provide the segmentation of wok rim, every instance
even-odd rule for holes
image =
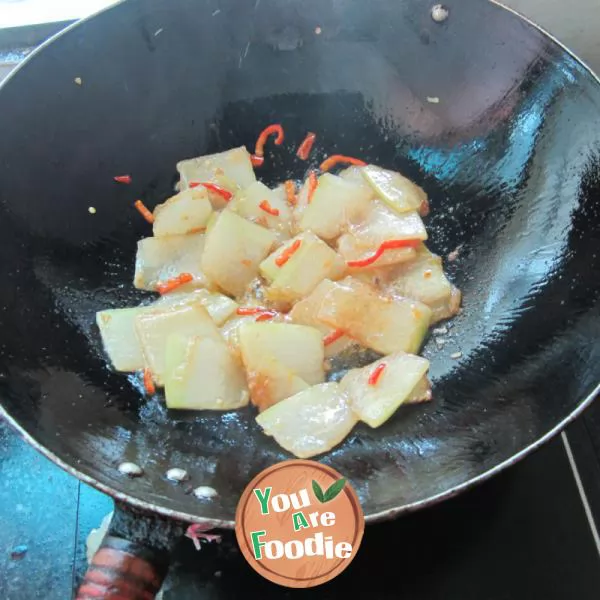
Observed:
[[[366,524],[382,522],[432,506],[454,497],[484,482],[517,463],[538,449],[564,430],[572,422],[581,415],[600,393],[600,380],[591,392],[561,421],[546,433],[521,450],[492,468],[464,482],[437,494],[421,500],[365,515]],[[79,470],[66,462],[42,444],[19,423],[0,402],[0,417],[16,430],[22,439],[61,469],[85,483],[119,501],[137,509],[184,522],[208,525],[212,528],[234,530],[236,521],[203,517],[152,503],[116,489]],[[51,36],[36,48],[0,82],[0,92],[21,69],[25,68],[42,51],[60,37],[97,16],[125,4],[126,0],[118,1],[73,23]],[[498,0],[487,0],[493,5],[512,14],[538,31],[578,62],[591,76],[600,86],[600,79],[589,65],[544,28],[514,9],[505,5]]]

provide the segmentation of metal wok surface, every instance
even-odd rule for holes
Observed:
[[[307,130],[319,132],[317,159],[335,151],[401,170],[426,188],[433,208],[427,222],[433,250],[443,255],[462,247],[449,272],[464,294],[463,313],[451,323],[441,351],[432,338],[425,346],[434,385],[433,403],[403,408],[378,431],[358,426],[342,445],[319,459],[344,473],[355,485],[368,521],[388,517],[443,499],[507,466],[547,439],[591,401],[600,380],[599,310],[600,88],[595,77],[569,53],[533,26],[500,7],[477,0],[448,1],[449,17],[443,24],[432,21],[429,4],[413,0],[362,3],[351,0],[253,2],[174,0],[130,0],[73,27],[36,52],[0,89],[0,392],[3,411],[33,444],[76,475],[123,500],[173,517],[231,527],[240,492],[256,472],[288,456],[258,430],[251,409],[234,413],[185,415],[166,412],[159,400],[144,400],[137,379],[109,371],[93,319],[96,310],[135,303],[147,296],[132,289],[135,242],[150,231],[130,205],[139,196],[151,207],[173,190],[176,160],[252,142],[264,124],[282,122],[288,141],[261,173],[267,182],[303,173],[292,154]],[[164,478],[167,468],[187,468],[195,485],[211,485],[220,494],[204,502]],[[126,459],[143,466],[146,475],[134,480],[120,475],[116,466]],[[117,187],[112,176],[131,172],[134,185]]]

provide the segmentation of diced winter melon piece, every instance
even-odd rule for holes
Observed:
[[[262,409],[296,392],[300,383],[315,384],[324,381],[324,353],[321,333],[316,329],[302,325],[279,323],[253,323],[243,324],[239,330],[239,341],[242,358],[246,369],[253,403]]]
[[[459,309],[461,297],[460,292],[447,278],[443,270],[441,257],[431,253],[425,246],[420,246],[416,260],[406,264],[397,269],[395,279],[387,288],[388,292],[421,301],[432,309],[432,323],[456,315]]]
[[[275,235],[270,231],[243,218],[229,210],[224,210],[212,228],[206,236],[206,241],[202,261],[202,267],[206,274],[226,292],[233,295],[239,295],[243,293],[247,285],[257,276],[259,264],[268,254],[275,242]]]
[[[425,216],[428,212],[428,201],[427,196],[423,189],[396,171],[387,170],[374,165],[368,165],[361,168],[361,172],[366,181],[370,184],[377,195],[384,202],[392,209],[400,214],[412,211],[416,211]]]
[[[431,310],[427,305],[412,299],[384,296],[368,285],[351,278],[347,278],[341,282],[334,284],[334,288],[326,294],[318,314],[318,318],[336,329],[342,329],[363,345],[383,354],[387,354],[400,351],[414,353],[418,351],[428,330],[431,317]]]
[[[231,350],[239,353],[239,332],[242,325],[246,323],[251,323],[255,322],[256,316],[235,316],[224,323],[220,330],[223,337]]]
[[[307,382],[281,363],[275,357],[263,355],[261,362],[261,370],[246,369],[246,375],[252,403],[261,411],[265,410],[284,399],[289,397],[309,387]]]
[[[405,404],[413,404],[431,401],[432,399],[431,383],[429,381],[426,374],[415,387],[407,399],[406,398]]]
[[[343,235],[338,239],[337,248],[339,254],[347,261],[365,260],[378,249],[372,245],[367,247],[360,243],[353,234],[348,233]],[[383,266],[401,263],[413,260],[416,256],[416,248],[408,247],[387,250],[373,263],[368,265],[354,268],[349,267],[349,271],[354,274],[366,270],[374,270]]]
[[[248,404],[249,398],[244,372],[240,363],[232,354],[224,343],[208,338],[191,337],[175,334],[168,337],[166,346],[165,393],[167,407],[171,409],[202,410],[230,410],[239,408]]]
[[[224,323],[221,328],[221,333],[231,350],[238,354],[240,353],[239,348],[239,333],[240,329],[243,324],[256,322],[257,315],[252,315],[240,316],[232,315],[234,316]],[[284,314],[279,313],[268,321],[271,323],[281,323],[286,322],[287,318]],[[251,306],[248,304],[244,303],[244,306]]]
[[[278,241],[283,241],[289,238],[291,215],[291,209],[287,202],[283,187],[272,190],[262,183],[257,181],[239,192],[230,207],[241,216],[275,231],[278,235]],[[266,200],[268,207],[279,212],[277,216],[271,214],[259,206]]]
[[[238,307],[238,303],[225,295],[215,292],[211,292],[205,289],[198,289],[180,292],[178,287],[177,289],[163,296],[150,306],[153,307],[183,305],[198,302],[204,306],[216,325],[220,326],[228,320],[235,312]]]
[[[415,211],[397,214],[382,203],[375,200],[371,202],[371,210],[363,221],[350,227],[350,233],[354,235],[358,243],[367,248],[377,249],[384,242],[390,240],[427,240],[427,233],[425,227],[420,217]]]
[[[266,434],[273,437],[278,444],[298,458],[309,458],[328,451],[341,442],[350,432],[358,420],[350,408],[345,397],[337,383],[325,383],[308,388],[280,402],[257,416],[256,420]]]
[[[420,384],[429,367],[429,362],[424,358],[410,354],[396,353],[385,357],[365,367],[349,371],[340,382],[341,389],[348,395],[350,405],[360,420],[375,428],[381,425],[392,416],[399,406],[413,397],[415,388]],[[369,384],[369,378],[381,363],[386,366],[374,384]]]
[[[233,194],[256,181],[254,170],[251,163],[250,156],[245,147],[239,147],[223,152],[184,160],[177,163],[177,169],[180,174],[179,190],[183,190],[189,187],[190,182],[214,182]],[[217,194],[209,192],[210,199],[216,210],[224,207],[225,203],[222,197]]]
[[[271,254],[260,266],[261,275],[272,282],[267,291],[267,298],[273,303],[286,305],[292,303],[306,296],[325,278],[337,279],[343,276],[346,266],[341,257],[324,242],[311,232],[304,232],[291,240]],[[299,247],[281,267],[277,265],[277,259],[297,242],[301,242]]]
[[[158,283],[166,281],[183,273],[190,273],[194,279],[190,284],[186,284],[185,289],[192,289],[196,287],[212,287],[211,283],[201,267],[201,260],[205,244],[205,234],[198,233],[194,234],[144,238],[138,242],[135,268],[134,283],[136,288],[154,291]]]
[[[362,187],[342,178],[325,172],[319,179],[317,187],[313,195],[311,202],[307,205],[299,222],[299,229],[303,231],[311,231],[320,237],[328,241],[335,239],[352,223],[361,221],[370,210],[370,203],[371,193]]]
[[[150,311],[146,311],[135,317],[135,324],[136,332],[142,348],[145,361],[151,371],[156,382],[161,385],[164,380],[166,367],[166,343],[169,336],[177,334],[190,338],[194,337],[207,338],[223,344],[223,339],[218,329],[205,308],[199,303],[177,306],[168,306]]]
[[[362,173],[363,167],[357,166],[351,166],[339,172],[338,176],[345,180],[353,183],[354,185],[359,186],[364,190],[364,192],[369,194],[370,199],[375,198],[376,196],[375,192],[370,184],[366,180]]]
[[[245,364],[256,365],[255,360],[261,361],[261,355],[268,355],[276,357],[283,365],[291,369],[299,376],[310,384],[314,384],[322,382],[324,378],[322,337],[319,331],[312,327],[285,323],[256,322],[250,324],[246,324],[241,328],[240,335],[241,346]]]
[[[207,192],[204,188],[195,188],[182,191],[156,207],[153,213],[154,218],[153,233],[155,237],[162,237],[170,235],[184,235],[190,233],[196,233],[204,230],[213,211]]]
[[[295,304],[289,315],[294,323],[306,325],[313,327],[321,331],[323,338],[336,330],[319,320],[317,316],[326,294],[333,289],[335,284],[331,280],[325,279],[317,286],[309,296]],[[329,357],[339,353],[354,343],[352,339],[345,335],[324,347],[325,356]]]
[[[118,371],[130,372],[145,368],[145,363],[141,346],[135,332],[135,317],[144,312],[145,308],[137,307],[99,311],[96,315],[96,321],[100,331],[104,347],[114,368]]]

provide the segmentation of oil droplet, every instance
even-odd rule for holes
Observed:
[[[130,477],[140,477],[143,473],[143,469],[136,464],[131,462],[125,462],[120,464],[118,468],[119,472],[126,475]]]
[[[213,488],[209,486],[200,486],[192,490],[195,496],[200,499],[207,499],[212,498],[218,495],[217,491]]]
[[[432,7],[431,14],[432,18],[435,22],[440,23],[444,21],[448,18],[449,14],[448,9],[441,4],[437,4]]]
[[[168,480],[176,482],[181,482],[186,481],[190,478],[188,473],[186,470],[179,468],[172,468],[167,471],[166,476]]]

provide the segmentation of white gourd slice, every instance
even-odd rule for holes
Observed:
[[[421,382],[429,367],[429,362],[422,357],[403,353],[397,353],[385,357],[365,367],[349,371],[340,382],[340,387],[347,394],[351,408],[359,418],[373,428],[379,427],[393,415],[400,405],[410,400],[414,395],[414,390]],[[381,364],[385,365],[375,383],[369,383],[369,378]]]
[[[400,351],[416,353],[421,346],[431,321],[431,309],[423,303],[412,299],[383,296],[370,286],[351,278],[347,278],[337,284],[326,294],[318,314],[318,318],[336,329],[342,329],[363,345],[383,354],[387,354]]]
[[[325,279],[315,288],[311,294],[302,300],[295,304],[289,315],[293,323],[311,326],[321,331],[324,339],[336,330],[318,319],[318,313],[328,292],[332,290],[335,284],[331,280]],[[345,334],[342,337],[324,347],[325,357],[330,357],[335,355],[342,351],[355,342]]]
[[[230,205],[231,209],[241,216],[267,228],[277,233],[279,243],[290,238],[291,209],[286,199],[285,193],[282,187],[272,190],[262,183],[257,181],[239,192]],[[265,201],[269,203],[267,207],[279,212],[279,215],[273,215],[261,208],[261,203]]]
[[[173,334],[167,338],[166,354],[165,393],[167,407],[171,409],[202,410],[233,410],[248,404],[249,396],[243,369],[224,343],[208,338],[190,338],[183,335]]]
[[[212,287],[212,283],[201,268],[201,260],[205,245],[205,235],[201,233],[196,234],[168,236],[159,238],[155,237],[144,238],[138,242],[135,267],[134,284],[136,288],[155,291],[158,284],[166,281],[183,273],[190,273],[193,277],[193,281],[181,288],[188,290],[197,287]]]
[[[226,292],[234,296],[242,294],[249,283],[257,277],[259,264],[268,254],[275,242],[275,234],[270,231],[243,218],[231,211],[224,209],[206,236],[206,241],[201,262],[202,268],[209,278],[214,281]]]
[[[260,414],[256,419],[266,434],[273,437],[278,444],[298,458],[309,458],[328,451],[340,443],[350,432],[358,420],[350,408],[345,397],[337,383],[325,383],[308,388],[280,402]]]
[[[145,308],[131,308],[116,309],[100,311],[96,315],[96,321],[100,331],[104,348],[113,366],[117,371],[130,372],[145,368],[145,364],[142,349],[135,332],[135,317],[144,312]]]
[[[369,211],[371,204],[371,192],[353,182],[325,172],[318,180],[318,184],[311,201],[306,207],[299,222],[299,229],[303,231],[311,231],[323,239],[329,241],[336,239],[350,224],[361,221]]]
[[[204,188],[201,187],[182,191],[156,207],[153,213],[154,218],[153,233],[155,237],[162,237],[172,235],[182,235],[201,232],[205,229],[213,211],[207,192]]]
[[[179,190],[187,189],[192,182],[207,182],[219,185],[233,194],[255,182],[256,178],[249,154],[245,147],[239,147],[219,153],[183,160],[177,163],[177,169],[180,175]],[[227,204],[220,195],[209,192],[209,197],[216,211],[222,208]]]
[[[400,214],[416,210],[422,214],[426,214],[428,209],[428,201],[427,196],[423,189],[399,173],[395,171],[388,170],[374,165],[368,165],[361,168],[361,172],[366,181],[371,185],[378,197],[392,209]]]
[[[281,323],[252,322],[241,326],[238,333],[242,359],[246,370],[253,403],[263,409],[302,389],[306,386],[324,381],[324,355],[321,332],[309,326]]]
[[[456,315],[460,307],[461,296],[460,292],[447,278],[444,272],[441,258],[429,251],[423,244],[418,250],[416,260],[401,266],[395,272],[395,278],[385,289],[390,293],[418,300],[429,306],[432,311],[432,323]]]
[[[166,345],[169,335],[179,334],[189,338],[197,337],[213,339],[215,341],[223,343],[223,339],[218,329],[205,308],[199,303],[168,307],[145,312],[135,317],[135,329],[143,351],[145,362],[150,369],[157,384],[163,385],[166,367]]]
[[[221,326],[234,315],[238,307],[238,303],[226,295],[215,292],[211,292],[205,289],[197,289],[190,291],[182,291],[179,288],[163,296],[150,306],[155,307],[183,305],[198,302],[205,307],[207,311],[217,326]]]
[[[324,279],[338,279],[343,276],[346,266],[341,257],[324,242],[311,232],[304,232],[284,244],[263,261],[260,266],[261,275],[272,282],[267,291],[267,298],[277,304],[288,305],[305,297]],[[297,249],[283,265],[278,266],[277,261],[283,254],[297,243],[300,244]]]

